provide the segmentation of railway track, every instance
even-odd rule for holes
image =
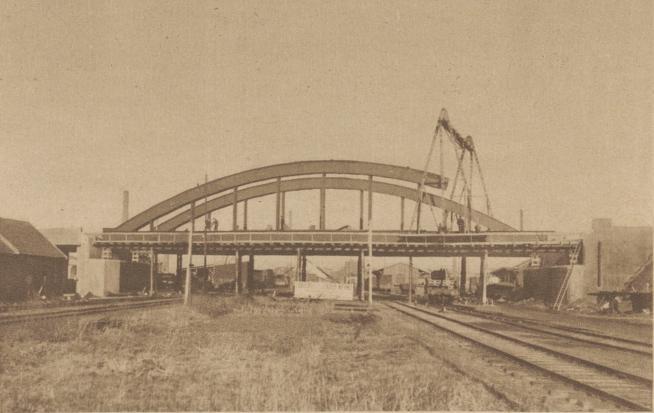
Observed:
[[[175,304],[181,302],[181,298],[167,298],[125,303],[118,303],[87,306],[72,308],[57,308],[46,311],[31,312],[23,314],[8,314],[0,316],[0,325],[5,325],[45,320],[59,318],[87,315],[117,311],[156,307]]]
[[[452,333],[522,363],[539,369],[551,375],[583,388],[592,393],[612,400],[630,409],[646,411],[652,411],[652,379],[637,375],[581,358],[512,336],[511,333],[500,333],[460,318],[456,314],[448,315],[398,302],[386,304],[390,307],[407,315]],[[647,366],[651,366],[651,358],[648,358]]]
[[[496,321],[524,329],[591,344],[595,346],[601,346],[635,353],[645,355],[652,357],[652,344],[646,342],[628,339],[599,333],[583,329],[549,323],[544,321],[535,320],[483,312],[472,310],[462,306],[453,305],[448,308],[460,313],[462,313],[476,317]]]

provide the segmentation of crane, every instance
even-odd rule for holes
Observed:
[[[485,200],[486,213],[492,217],[491,205],[481,165],[472,136],[464,137],[451,125],[447,111],[444,107],[440,113],[434,132],[421,181],[417,188],[418,201],[411,220],[410,229],[416,222],[416,231],[420,232],[421,201],[425,192],[425,183],[435,147],[437,142],[439,143],[439,159],[440,175],[442,180],[444,173],[444,144],[443,135],[447,136],[449,142],[454,146],[457,162],[457,169],[449,195],[445,195],[446,185],[441,185],[441,195],[445,198],[462,203],[465,196],[466,207],[467,229],[471,229],[472,205],[472,186],[475,170],[478,173]],[[441,225],[447,230],[448,215],[450,219],[450,227],[452,226],[453,214],[444,210]],[[456,193],[460,177],[463,182],[460,193]],[[437,222],[435,215],[432,208],[432,214]],[[466,165],[469,172],[466,175]]]

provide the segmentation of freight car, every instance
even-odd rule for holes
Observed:
[[[448,305],[458,297],[459,293],[455,283],[447,279],[447,270],[442,269],[440,270],[432,271],[428,278],[425,279],[424,288],[424,301],[433,305]]]
[[[450,305],[459,295],[458,290],[454,284],[454,283],[448,280],[427,280],[424,287],[425,289],[425,294],[424,298],[427,303],[434,305]]]

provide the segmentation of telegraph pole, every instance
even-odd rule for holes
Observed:
[[[208,277],[207,270],[207,229],[210,224],[210,218],[207,212],[208,207],[207,202],[207,193],[208,175],[209,174],[205,173],[204,199],[205,214],[204,215],[205,220],[204,233],[204,259],[203,263],[204,269],[204,273],[203,277]]]
[[[373,242],[372,233],[372,226],[371,228],[372,219],[369,219],[368,222],[368,274],[369,286],[368,291],[369,297],[369,304],[372,305],[372,285],[373,281],[372,279],[373,275],[372,268],[372,240]]]

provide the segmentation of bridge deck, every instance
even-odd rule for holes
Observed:
[[[510,232],[454,233],[443,234],[428,232],[418,234],[414,233],[391,231],[379,231],[372,234],[373,256],[425,256],[436,257],[481,255],[483,251],[488,251],[489,256],[528,257],[535,253],[569,251],[580,241],[579,237],[549,232]],[[208,231],[193,233],[193,253],[202,253],[206,242],[208,254],[231,255],[237,250],[242,254],[271,255],[295,255],[300,248],[304,255],[326,255],[355,256],[368,248],[368,233],[363,231]],[[124,248],[132,249],[154,247],[158,252],[176,254],[187,253],[189,233],[185,231],[169,232],[113,232],[94,235],[93,244],[97,247]]]

